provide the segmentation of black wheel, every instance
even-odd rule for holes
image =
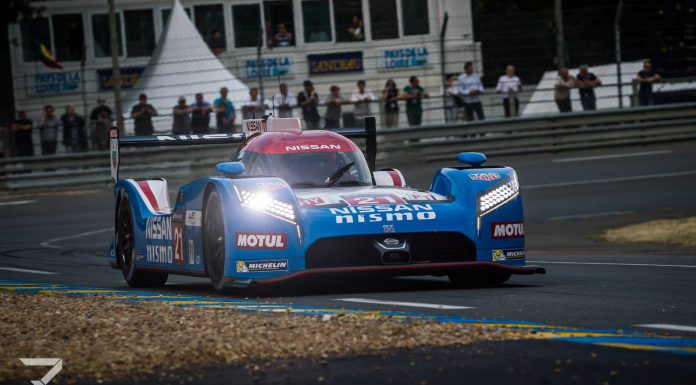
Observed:
[[[168,274],[140,270],[136,269],[134,260],[135,254],[135,250],[133,226],[133,218],[128,196],[124,193],[120,201],[117,215],[116,250],[118,258],[118,263],[122,271],[125,281],[132,287],[153,287],[162,286],[167,282]]]
[[[225,273],[225,240],[223,214],[219,192],[213,188],[206,198],[203,213],[203,248],[205,264],[208,275],[214,288],[220,292],[224,292],[225,287],[224,271]]]
[[[449,274],[448,277],[454,286],[459,288],[478,287],[497,286],[507,281],[511,277],[510,273],[495,271],[491,272],[487,271],[475,271],[471,272],[462,272]]]

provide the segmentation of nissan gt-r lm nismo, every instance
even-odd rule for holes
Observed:
[[[305,276],[341,274],[426,275],[448,276],[455,285],[493,284],[505,282],[513,274],[545,273],[541,267],[525,265],[523,214],[518,178],[510,167],[484,166],[485,155],[477,153],[460,153],[457,160],[465,165],[437,170],[430,189],[409,188],[402,173],[394,169],[375,170],[375,118],[366,118],[365,129],[346,129],[335,131],[302,131],[299,119],[276,119],[272,118],[244,121],[242,134],[118,137],[118,130],[112,129],[111,150],[115,205],[115,231],[110,254],[110,265],[121,270],[128,284],[134,287],[164,285],[169,273],[207,277],[218,291],[226,287],[279,282]],[[229,161],[218,164],[216,168],[221,175],[197,179],[180,187],[174,201],[170,203],[167,182],[163,179],[118,179],[119,147],[205,144],[241,143]],[[367,159],[350,138],[366,138]]]

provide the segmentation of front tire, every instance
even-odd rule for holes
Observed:
[[[212,189],[205,200],[203,215],[203,227],[202,231],[204,259],[207,272],[213,286],[218,292],[224,292],[225,288],[225,262],[226,258],[225,247],[225,238],[223,212],[221,201],[219,193],[216,189]]]
[[[117,215],[116,251],[118,258],[118,262],[125,280],[130,287],[157,287],[164,286],[168,278],[168,274],[155,272],[145,271],[137,269],[135,265],[135,241],[132,211],[128,197],[124,192],[121,198]]]

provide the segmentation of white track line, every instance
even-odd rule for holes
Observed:
[[[0,270],[7,271],[24,273],[35,274],[49,275],[58,274],[54,272],[53,272],[37,270],[7,267],[0,267]]]
[[[100,233],[109,231],[113,231],[113,228],[107,228],[81,233],[69,236],[63,237],[54,238],[40,243],[42,247],[59,249],[63,248],[60,246],[52,245],[52,243],[67,240],[74,239],[86,236]]]
[[[601,262],[590,262],[558,261],[526,261],[530,263],[553,264],[558,264],[581,265],[600,265],[623,266],[632,266],[655,267],[664,267],[687,268],[696,268],[696,265],[682,265],[660,264],[650,264],[628,263],[623,263]]]
[[[593,156],[567,158],[555,159],[551,161],[555,163],[575,162],[608,159],[643,156],[656,155],[667,154],[672,152],[672,150],[661,150],[659,151],[654,151],[640,152],[617,154],[612,154]]]
[[[5,206],[22,205],[27,204],[36,203],[36,200],[21,200],[19,201],[14,201],[0,202],[0,206]]]
[[[523,190],[527,190],[544,188],[555,187],[561,187],[596,184],[628,181],[675,177],[692,175],[696,174],[696,170],[679,172],[655,174],[649,174],[634,176],[598,179],[579,181],[559,182],[542,184],[521,186]]]
[[[388,305],[410,307],[415,307],[437,309],[444,309],[448,310],[461,309],[471,309],[474,307],[463,306],[445,305],[437,304],[421,303],[411,302],[389,301],[376,300],[372,299],[356,298],[338,298],[334,301],[339,301],[361,303],[373,304]]]
[[[695,332],[696,334],[696,327],[694,326],[677,325],[671,324],[639,324],[634,326],[646,328],[661,329],[678,331]]]

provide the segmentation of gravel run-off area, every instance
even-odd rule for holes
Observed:
[[[102,297],[72,297],[56,294],[23,294],[0,291],[0,383],[42,376],[47,368],[27,368],[18,359],[22,357],[54,357],[63,359],[63,369],[59,375],[62,383],[89,380],[97,382],[126,378],[135,379],[156,376],[161,378],[194,377],[207,367],[226,365],[241,365],[255,371],[273,361],[307,357],[325,360],[334,357],[385,352],[389,349],[470,344],[474,342],[534,338],[529,332],[429,321],[403,321],[381,316],[348,315],[329,317],[320,317],[286,314],[249,312],[176,306],[149,302],[124,302]]]

